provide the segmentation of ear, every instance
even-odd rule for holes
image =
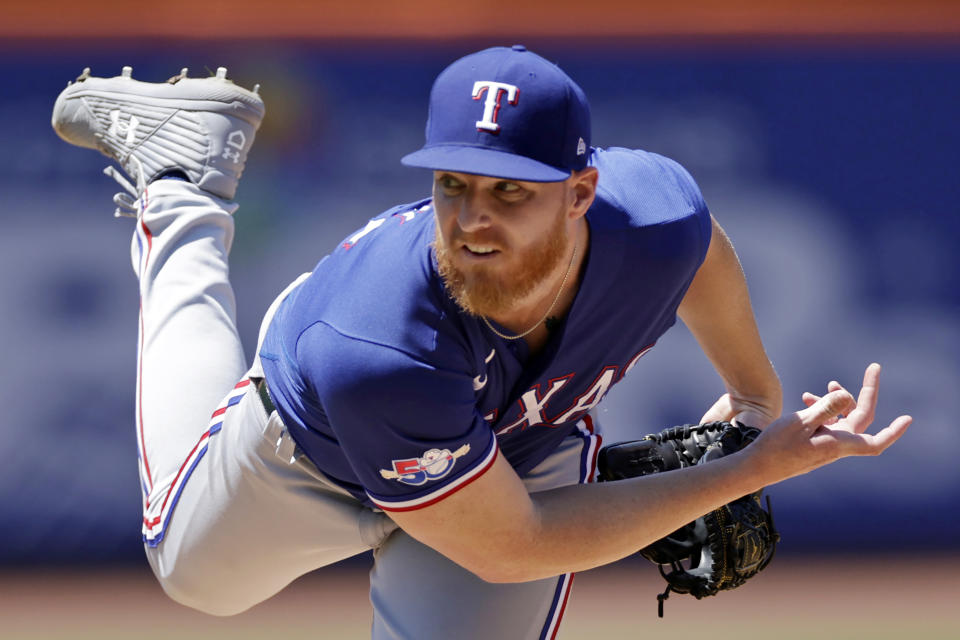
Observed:
[[[597,168],[593,167],[588,167],[579,171],[575,171],[568,180],[570,184],[570,218],[575,219],[584,216],[594,201],[599,175]]]

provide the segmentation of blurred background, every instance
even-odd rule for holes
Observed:
[[[960,428],[960,214],[960,2],[953,0],[655,2],[480,0],[463,5],[436,0],[360,3],[222,0],[136,6],[122,1],[0,3],[0,350],[3,354],[0,434],[0,638],[160,636],[174,630],[184,637],[262,637],[281,624],[285,637],[365,637],[370,609],[364,598],[367,557],[321,573],[235,620],[214,620],[171,604],[149,580],[140,542],[133,397],[138,296],[128,252],[132,224],[112,217],[115,184],[99,172],[108,159],[60,142],[48,124],[54,98],[87,65],[96,76],[114,76],[127,64],[137,80],[163,81],[186,66],[198,77],[226,65],[236,83],[259,84],[268,109],[239,190],[238,235],[231,258],[241,334],[251,354],[262,312],[282,287],[378,212],[429,193],[429,173],[400,166],[398,158],[421,145],[427,97],[434,76],[454,59],[482,47],[522,43],[566,69],[592,100],[594,145],[642,148],[672,157],[689,169],[741,255],[764,341],[784,384],[785,409],[799,409],[802,391],[821,392],[832,378],[855,390],[871,360],[884,364],[877,423],[910,412],[916,422],[903,440],[879,459],[850,459],[770,488],[784,556],[753,584],[702,604],[675,596],[666,607],[680,617],[723,619],[725,603],[762,604],[763,614],[780,623],[783,637],[808,637],[815,621],[834,621],[824,637],[893,637],[918,620],[957,620],[949,605],[960,595]],[[724,390],[685,328],[679,323],[605,400],[600,415],[610,440],[633,438],[669,425],[696,420]],[[659,579],[651,567],[629,560],[584,575],[561,638],[652,622]],[[921,627],[930,637],[951,637],[947,626]],[[66,616],[62,624],[43,614],[54,609]],[[834,609],[839,599],[857,611]]]

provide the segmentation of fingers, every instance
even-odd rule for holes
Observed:
[[[854,409],[847,421],[847,426],[855,433],[863,433],[874,419],[879,389],[879,375],[882,367],[877,363],[872,363],[865,369],[863,384]],[[807,407],[813,406],[821,397],[805,391],[802,395],[802,400]],[[845,389],[837,380],[831,380],[827,385],[828,393]],[[824,421],[824,425],[832,425],[838,423],[838,418],[835,416]]]
[[[808,392],[804,392],[802,395],[802,400],[805,406],[810,407],[814,405],[822,397]],[[843,390],[843,387],[833,380],[828,386],[828,391]],[[835,424],[839,419],[838,415],[827,419],[821,424],[828,426]]]
[[[908,415],[904,415],[897,418],[888,426],[869,438],[872,441],[871,454],[878,455],[895,442],[904,434],[913,421],[912,417]]]
[[[839,458],[850,456],[872,456],[879,455],[900,438],[912,423],[912,417],[905,415],[897,418],[889,425],[875,434],[860,434],[842,430],[820,429],[811,440],[816,445],[829,446],[834,448],[834,457]]]
[[[857,399],[857,416],[853,416],[855,422],[854,426],[854,430],[859,433],[864,431],[872,422],[875,416],[875,410],[877,402],[879,389],[879,378],[881,367],[878,363],[871,363],[865,370],[862,387]]]
[[[810,407],[816,403],[821,397],[814,394],[805,391],[802,395],[802,400],[805,406]],[[838,419],[835,415],[834,417],[824,421],[823,425],[831,425],[836,423]]]
[[[857,406],[851,394],[844,389],[840,388],[832,391],[815,400],[804,409],[797,413],[798,418],[805,426],[815,429],[831,420],[836,421],[837,414],[845,414]]]

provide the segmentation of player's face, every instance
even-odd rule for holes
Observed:
[[[495,315],[509,312],[525,301],[552,274],[562,270],[561,264],[569,254],[572,226],[568,213],[569,192],[566,182],[546,183],[515,181],[476,175],[439,171],[434,174],[433,196],[437,222],[435,249],[440,273],[449,292],[464,310],[475,315]]]

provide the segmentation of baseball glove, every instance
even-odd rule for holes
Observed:
[[[768,496],[765,510],[761,501],[761,490],[719,507],[639,551],[640,555],[657,564],[668,585],[665,591],[657,596],[659,617],[663,617],[663,604],[670,592],[691,594],[698,599],[737,587],[766,567],[771,560],[780,537],[775,530]],[[740,450],[750,444],[760,433],[758,429],[720,421],[696,425],[687,424],[666,429],[639,440],[609,445],[600,450],[598,461],[599,481],[613,481],[702,464]],[[689,568],[682,564],[686,559]]]

